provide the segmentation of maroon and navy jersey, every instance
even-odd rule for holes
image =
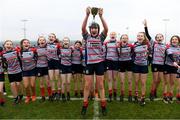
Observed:
[[[166,45],[162,43],[158,43],[155,41],[151,40],[150,42],[151,42],[152,57],[152,64],[163,65],[164,65],[165,57],[165,53],[167,46]]]
[[[60,45],[55,43],[48,43],[47,46],[47,59],[50,60],[59,60],[59,58],[58,51],[60,47]]]
[[[109,40],[106,44],[105,42],[106,55],[105,56],[106,58],[104,59],[114,61],[118,61],[119,57],[118,59],[118,49],[117,51],[118,47],[116,41],[117,40]]]
[[[82,60],[82,48],[76,49],[78,48],[72,47],[71,46],[72,50],[72,64],[81,64]]]
[[[71,66],[72,64],[72,49],[70,48],[60,48],[60,52],[61,64],[65,66]]]
[[[12,51],[4,51],[3,56],[4,59],[7,66],[7,73],[10,74],[14,74],[22,72],[21,67],[19,56],[19,52],[15,50],[10,50]]]
[[[119,61],[128,61],[132,60],[132,53],[133,45],[129,44],[128,44],[124,46],[119,45],[121,46],[118,48],[119,57]]]
[[[90,35],[90,34],[87,33],[83,35],[84,41],[85,39],[86,45],[85,44],[86,48],[85,55],[86,60],[86,64],[91,64],[98,63],[104,61],[103,48],[103,43],[106,37],[102,32],[99,36],[98,36],[95,38]]]
[[[48,67],[48,63],[47,54],[47,48],[45,47],[40,47],[38,46],[36,51],[37,53],[37,62],[36,67]]]
[[[134,59],[134,64],[142,66],[147,66],[148,64],[148,59],[149,49],[149,45],[143,45],[139,43],[135,43],[133,47],[133,52],[134,56],[133,54],[134,58],[133,61]]]
[[[36,51],[35,53],[34,49],[29,49],[27,50],[23,50],[20,52],[20,56],[22,64],[22,70],[25,71],[31,70],[35,68],[36,66]]]
[[[173,46],[171,45],[166,51],[166,55],[167,53],[166,57],[165,64],[170,66],[174,66],[173,63],[173,62],[169,57],[168,55],[172,54],[173,56],[174,62],[180,63],[179,62],[179,60],[180,56],[179,58],[180,54],[180,46]]]

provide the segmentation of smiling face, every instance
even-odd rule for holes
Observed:
[[[56,37],[55,34],[51,33],[51,35],[50,33],[48,37],[50,38],[48,38],[50,43],[54,43],[56,41]]]
[[[96,27],[91,27],[90,30],[91,36],[96,37],[98,34],[98,28]]]
[[[111,32],[110,35],[111,40],[112,39],[116,39],[116,33],[115,32]]]
[[[13,49],[13,44],[11,40],[7,40],[6,42],[5,40],[4,47],[7,52],[8,51]]]
[[[123,46],[127,44],[129,39],[128,36],[129,35],[123,34],[120,39],[120,41],[122,45]]]
[[[38,41],[39,46],[44,47],[46,44],[46,39],[44,37],[40,37],[39,36]]]
[[[155,37],[155,39],[158,43],[162,43],[164,39],[164,36],[163,35],[159,33],[159,35],[158,33]]]
[[[77,49],[81,47],[81,45],[78,41],[77,43],[75,43],[74,47]]]
[[[176,46],[179,45],[180,39],[178,36],[175,36],[171,37],[170,43],[172,43],[170,44]]]
[[[30,45],[30,41],[28,40],[23,40],[22,45],[23,49],[29,49]]]
[[[145,34],[143,32],[139,32],[137,36],[137,42],[139,43],[143,43],[143,42],[145,39]]]
[[[63,40],[63,46],[65,47],[69,47],[70,41],[71,40],[67,37],[66,36]]]

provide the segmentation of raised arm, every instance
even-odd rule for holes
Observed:
[[[90,9],[92,8],[88,7],[86,9],[86,15],[83,22],[82,27],[82,34],[88,33],[87,32],[86,28],[88,20],[90,13]]]
[[[152,39],[150,35],[149,34],[147,25],[147,21],[146,18],[143,22],[145,31],[145,33],[148,39],[151,40]]]
[[[104,30],[101,32],[105,33],[103,34],[107,36],[108,31],[108,27],[107,24],[102,15],[103,15],[103,8],[100,8],[99,11],[99,16],[103,26]]]

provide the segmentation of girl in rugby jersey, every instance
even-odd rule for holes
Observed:
[[[82,31],[83,39],[84,39],[86,43],[85,53],[86,62],[85,73],[85,83],[84,94],[84,98],[83,105],[81,113],[83,115],[85,115],[87,110],[88,104],[88,98],[90,91],[94,78],[94,74],[95,72],[96,81],[98,85],[98,87],[100,91],[100,97],[102,113],[104,115],[106,115],[107,111],[106,110],[106,102],[105,98],[104,81],[104,65],[103,60],[104,62],[102,47],[104,41],[107,35],[108,29],[107,25],[102,15],[103,15],[103,10],[101,7],[98,11],[99,16],[101,21],[104,28],[104,30],[99,35],[100,28],[99,24],[93,21],[89,27],[90,34],[88,33],[86,29],[87,23],[90,13],[90,9],[89,6],[86,10],[86,16],[83,22],[82,27]]]
[[[109,95],[109,100],[111,103],[112,99],[112,93],[113,91],[114,100],[116,100],[117,94],[117,84],[116,77],[118,70],[118,52],[117,47],[116,34],[115,32],[111,32],[110,35],[110,41],[109,39],[106,43],[105,41],[105,61],[108,79],[108,83]]]
[[[157,96],[157,91],[159,84],[162,79],[163,83],[163,88],[164,94],[163,92],[164,97],[166,96],[167,88],[166,82],[164,80],[164,73],[163,75],[164,69],[164,65],[165,55],[166,45],[163,43],[164,37],[163,35],[159,33],[160,34],[156,34],[155,39],[155,41],[151,39],[153,38],[149,35],[148,31],[147,22],[145,19],[144,22],[143,22],[146,35],[148,38],[150,42],[151,51],[152,57],[152,63],[151,68],[153,76],[153,79],[151,85],[150,100],[153,101]]]
[[[120,100],[121,102],[124,101],[125,85],[125,76],[127,70],[128,86],[128,93],[129,93],[128,97],[128,101],[131,102],[132,102],[132,69],[133,65],[132,58],[132,45],[128,43],[129,39],[127,34],[123,34],[122,36],[121,34],[119,46],[118,48],[119,58],[119,68],[120,66],[119,70],[120,74],[121,86]]]
[[[5,102],[5,99],[3,93],[3,88],[5,79],[4,76],[3,65],[3,61],[2,57],[3,53],[3,49],[4,48],[0,47],[0,106],[3,106]]]
[[[36,97],[35,80],[37,71],[36,70],[36,49],[32,48],[31,49],[30,41],[27,39],[22,39],[20,43],[21,46],[20,57],[22,64],[22,71],[24,87],[26,92],[26,96],[25,103],[29,103],[32,99],[33,102],[36,101]]]
[[[180,40],[179,36],[175,35],[173,36],[172,36],[170,40],[170,44],[169,49],[168,47],[166,51],[165,66],[165,72],[164,70],[165,76],[165,80],[169,85],[169,90],[164,97],[163,101],[166,103],[173,103],[173,95],[174,87],[174,83],[176,79],[177,70],[179,59],[180,52],[180,48],[179,43],[180,45]]]
[[[55,100],[59,100],[61,96],[61,84],[59,75],[60,71],[59,70],[60,68],[59,59],[60,61],[59,56],[59,52],[60,44],[54,33],[50,33],[52,34],[49,34],[49,42],[47,44],[47,52],[48,66],[48,70],[49,78],[51,83],[52,93],[52,100],[57,99]],[[57,91],[56,88],[56,80],[57,82]]]
[[[82,42],[80,41],[76,41],[73,47],[72,48],[72,70],[74,81],[74,91],[75,97],[78,97],[78,81],[80,82],[79,87],[80,85],[80,96],[83,97],[83,81],[82,77],[83,69],[81,62],[82,64],[82,50],[81,45],[82,47]]]
[[[133,71],[135,79],[135,97],[134,95],[135,102],[138,102],[138,86],[140,80],[141,83],[141,92],[140,105],[145,105],[145,98],[146,88],[146,84],[148,69],[148,61],[149,47],[150,49],[149,44],[149,42],[144,32],[139,32],[137,36],[137,40],[134,44],[133,49],[133,59],[134,65],[133,69],[134,69]]]
[[[70,98],[70,82],[72,74],[72,48],[70,46],[70,39],[68,37],[64,37],[62,43],[63,41],[62,46],[62,48],[60,48],[60,52],[61,64],[61,69],[62,67],[61,71],[62,87],[62,100],[65,101],[66,101],[65,92],[66,90],[67,94],[67,99],[69,102]]]
[[[7,40],[5,41],[3,46],[4,46],[3,58],[7,68],[8,78],[10,83],[11,89],[11,91],[13,95],[14,101],[13,103],[14,105],[19,103],[22,100],[23,96],[23,91],[21,83],[22,79],[22,75],[21,64],[19,56],[19,51],[13,47],[13,42],[11,40]]]
[[[41,36],[38,38],[37,45],[38,45],[36,49],[38,50],[36,50],[37,52],[37,66],[36,64],[37,70],[37,76],[39,77],[40,81],[40,89],[41,95],[42,99],[41,97],[41,102],[44,102],[45,100],[45,87],[44,82],[46,82],[47,90],[49,98],[50,101],[51,99],[52,92],[50,83],[48,73],[48,65],[47,54],[46,56],[47,50],[46,45],[47,45],[45,37]]]

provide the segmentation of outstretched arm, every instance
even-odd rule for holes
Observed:
[[[108,27],[107,24],[102,15],[103,15],[103,8],[100,8],[99,11],[99,16],[103,26],[104,30],[101,32],[105,33],[103,34],[107,36],[108,31]]]
[[[145,33],[148,39],[151,40],[152,39],[150,35],[149,34],[147,24],[146,18],[143,22],[145,31]]]
[[[86,10],[86,15],[82,25],[82,34],[86,34],[87,32],[86,28],[88,19],[89,17],[90,11],[90,7],[87,7]]]

